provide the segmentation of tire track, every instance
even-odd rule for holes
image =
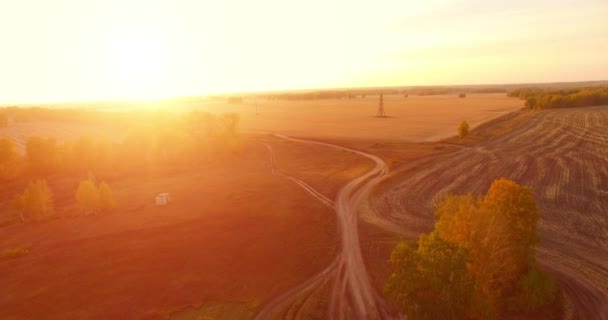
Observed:
[[[377,195],[373,200],[377,220],[383,219],[393,224],[400,224],[402,233],[410,234],[414,231],[429,231],[433,224],[433,204],[446,193],[483,193],[495,178],[505,177],[530,187],[535,194],[542,218],[538,225],[542,241],[538,248],[538,262],[556,274],[569,304],[573,306],[572,319],[608,319],[608,198],[606,194],[608,183],[608,106],[570,109],[548,110],[539,112],[524,125],[503,135],[455,153],[444,161],[430,165],[420,164],[417,172],[404,174],[399,171],[392,174],[387,180],[394,184],[386,193]],[[423,221],[413,227],[404,223],[411,220]]]
[[[303,283],[286,291],[262,308],[254,319],[273,319],[300,297],[304,296],[328,280],[332,281],[328,314],[328,318],[337,319],[384,319],[399,318],[390,313],[383,298],[375,289],[372,284],[364,263],[359,242],[357,209],[359,204],[369,193],[372,187],[381,181],[388,173],[388,168],[382,159],[376,156],[345,147],[318,141],[299,139],[282,135],[274,134],[279,138],[294,142],[319,145],[353,153],[367,158],[375,163],[375,167],[364,174],[352,180],[340,189],[334,205],[338,219],[341,241],[339,254],[327,268]],[[271,161],[273,168],[273,173],[284,175],[304,188],[316,198],[325,203],[329,200],[324,199],[311,187],[298,179],[279,172],[275,167],[276,161],[271,155]],[[272,148],[262,142],[272,155]]]

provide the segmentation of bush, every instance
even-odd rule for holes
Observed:
[[[466,94],[465,93],[461,93],[457,96],[460,98],[466,98]]]
[[[461,138],[463,138],[467,136],[469,132],[469,125],[467,121],[465,120],[461,122],[458,128],[458,136]]]

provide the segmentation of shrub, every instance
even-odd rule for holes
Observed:
[[[17,208],[20,212],[22,222],[27,219],[40,220],[54,214],[53,199],[53,195],[45,180],[40,179],[33,182],[30,182],[22,194],[16,196],[13,202],[15,208]]]
[[[469,132],[469,125],[467,121],[465,120],[463,120],[460,124],[458,128],[458,136],[461,138],[463,138],[467,136]]]

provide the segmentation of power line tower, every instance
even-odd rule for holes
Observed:
[[[380,95],[379,106],[378,108],[376,117],[379,118],[386,118],[387,116],[384,109],[383,102],[383,94],[381,93]]]

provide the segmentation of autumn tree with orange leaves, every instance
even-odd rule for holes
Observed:
[[[390,260],[394,270],[385,288],[387,295],[413,319],[459,319],[463,318],[482,319],[497,319],[506,310],[531,310],[552,302],[556,296],[554,283],[550,277],[537,269],[534,257],[534,249],[539,240],[537,229],[539,215],[533,195],[528,188],[506,179],[500,179],[493,182],[486,195],[482,197],[467,195],[446,197],[438,206],[435,213],[437,219],[433,233],[420,235],[417,250],[402,242],[394,249]]]

